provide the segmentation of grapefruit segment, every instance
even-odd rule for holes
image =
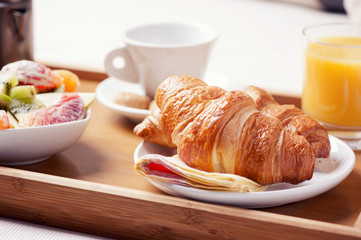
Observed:
[[[24,127],[41,126],[67,122],[79,120],[84,118],[86,111],[86,109],[83,101],[78,94],[62,94],[59,100],[53,104],[44,108],[40,108],[34,111],[30,112],[26,114],[22,114],[19,118],[19,126]]]
[[[56,92],[54,93],[44,93],[38,94],[36,98],[43,102],[44,105],[47,106],[53,105],[64,93]],[[95,93],[91,92],[82,92],[80,93],[76,93],[83,101],[86,108],[87,109],[92,103],[95,99]]]
[[[47,92],[52,91],[57,88],[59,84],[59,80],[54,78],[51,74],[51,69],[42,64],[27,60],[21,60],[5,65],[1,70],[2,73],[16,73],[17,75],[19,85],[34,85],[38,93],[39,92]]]

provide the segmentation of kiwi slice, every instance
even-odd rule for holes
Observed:
[[[7,96],[10,90],[10,89],[18,85],[19,82],[18,81],[17,75],[18,74],[9,72],[3,73],[5,72],[0,72],[0,93],[7,94]]]
[[[35,99],[36,95],[36,90],[34,86],[32,85],[25,85],[21,86],[16,86],[10,89],[9,94],[10,98],[15,99],[17,99],[26,103],[30,103]]]
[[[10,103],[12,99],[7,95],[3,93],[0,93],[0,109],[5,109]]]
[[[18,121],[10,111],[7,112],[7,113],[9,121],[11,128],[18,128],[20,127]]]
[[[14,98],[13,98],[10,103],[7,107],[8,111],[14,116],[17,121],[23,113],[24,114],[25,114],[36,110],[40,108],[45,107],[44,103],[41,100],[37,99],[33,99],[33,101],[31,103],[27,102]]]

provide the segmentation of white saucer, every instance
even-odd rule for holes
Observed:
[[[128,118],[138,122],[143,120],[146,116],[150,114],[150,110],[141,109],[133,108],[117,104],[113,100],[116,94],[122,91],[130,92],[139,94],[144,95],[141,88],[139,84],[135,83],[132,83],[116,79],[112,77],[109,77],[101,82],[97,87],[95,93],[96,91],[96,97],[98,101],[106,107]]]
[[[149,110],[133,108],[120,105],[113,102],[115,95],[121,91],[136,93],[141,95],[145,95],[143,91],[138,83],[134,83],[128,82],[113,78],[114,77],[109,77],[101,82],[96,89],[96,97],[99,102],[106,107],[134,121],[139,122],[143,120],[146,116],[150,114]],[[222,74],[214,73],[210,72],[205,75],[204,81],[208,83],[207,84],[221,87],[227,89],[229,82],[228,77]]]
[[[326,168],[322,171],[316,168],[311,180],[295,185],[284,183],[271,185],[263,192],[238,193],[232,192],[211,191],[182,186],[175,184],[147,178],[148,181],[161,190],[171,195],[209,202],[233,205],[249,208],[259,208],[276,206],[304,200],[321,194],[331,189],[337,185],[347,177],[353,169],[355,162],[355,155],[351,148],[342,141],[335,137],[330,136],[331,148],[330,158],[334,161],[331,168]],[[174,154],[173,150],[162,146],[144,141],[138,145],[134,153],[134,159],[135,161],[145,154],[161,154],[170,156]]]

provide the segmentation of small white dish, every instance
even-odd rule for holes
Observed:
[[[0,165],[8,166],[25,165],[39,162],[47,159],[53,155],[62,151],[68,148],[76,142],[82,135],[89,121],[91,114],[90,108],[88,109],[86,118],[76,121],[36,127],[20,128],[1,130],[0,135],[1,142],[0,147]]]
[[[113,101],[114,97],[121,91],[134,93],[144,95],[140,85],[136,83],[132,83],[124,81],[111,77],[109,77],[101,82],[96,88],[96,97],[99,102],[106,107],[114,111],[115,113],[120,114],[132,120],[139,122],[143,120],[146,116],[150,114],[150,110],[133,108],[117,104]]]
[[[342,141],[335,137],[330,136],[331,148],[331,152],[330,157],[334,162],[332,170],[320,172],[317,167],[311,180],[295,185],[285,183],[275,184],[268,187],[266,191],[262,192],[240,193],[231,192],[211,191],[177,185],[147,178],[148,181],[161,190],[171,195],[209,202],[239,206],[247,208],[262,208],[282,205],[307,199],[321,194],[331,189],[337,185],[347,177],[353,169],[355,162],[355,155],[351,148]],[[175,153],[171,149],[155,144],[147,142],[142,142],[136,149],[134,155],[135,160],[146,154],[162,154],[170,156]]]
[[[100,82],[96,89],[96,98],[101,104],[117,113],[122,115],[134,121],[139,122],[143,120],[146,116],[150,114],[150,110],[133,108],[117,104],[113,100],[116,94],[122,91],[134,93],[144,95],[144,92],[141,87],[140,84],[123,81],[112,77],[110,77]],[[224,75],[210,72],[206,74],[204,81],[208,84],[218,86],[227,89],[228,83],[228,78]]]

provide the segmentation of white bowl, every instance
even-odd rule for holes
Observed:
[[[85,130],[91,115],[90,109],[88,109],[86,118],[76,121],[51,125],[35,127],[23,128],[0,130],[0,137],[1,141],[0,146],[0,165],[12,166],[29,164],[39,162],[47,159],[53,155],[67,149],[79,139]]]

